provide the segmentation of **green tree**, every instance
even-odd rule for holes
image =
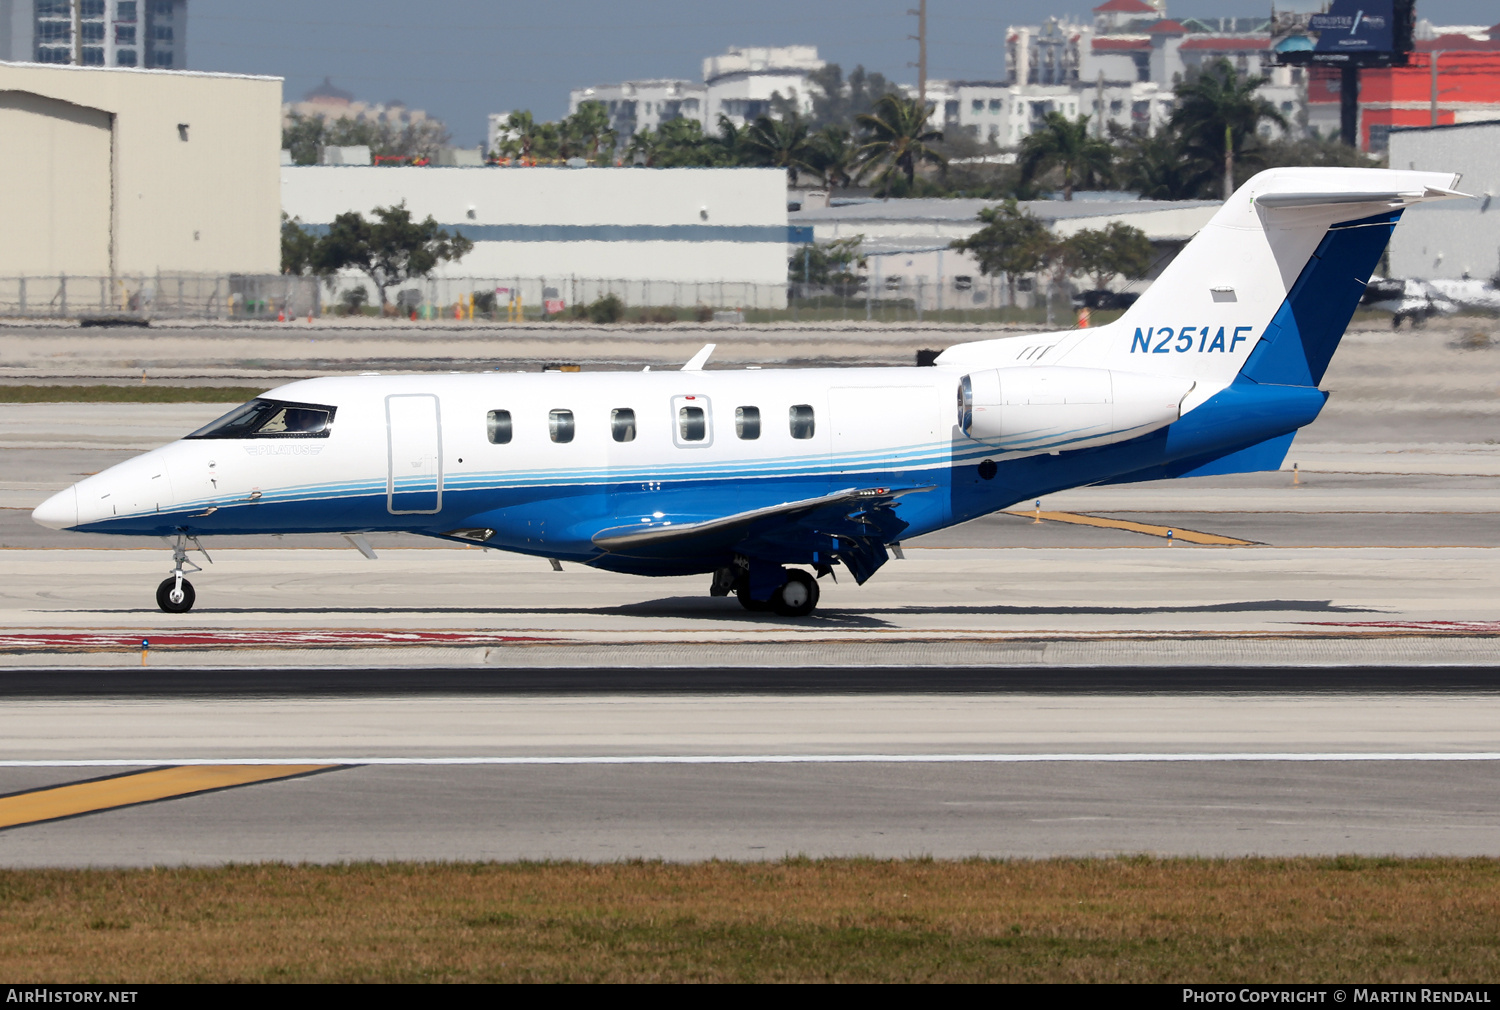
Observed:
[[[632,163],[652,167],[703,167],[723,164],[723,150],[717,139],[705,136],[700,123],[692,119],[680,118],[662,122],[657,130],[643,130],[635,134],[627,149],[627,157]]]
[[[1283,138],[1261,143],[1261,155],[1267,168],[1278,167],[1324,166],[1329,167],[1379,167],[1382,163],[1381,158],[1369,156],[1357,148],[1345,144],[1331,137],[1313,135],[1298,139]]]
[[[1143,200],[1172,200],[1189,199],[1198,195],[1198,181],[1194,170],[1184,159],[1181,142],[1175,130],[1168,126],[1151,135],[1128,133],[1117,134],[1116,141],[1119,149],[1116,182],[1127,190],[1137,192]]]
[[[821,177],[823,185],[831,189],[840,187],[847,188],[852,184],[857,167],[858,145],[849,128],[829,124],[810,138],[808,161],[814,171]]]
[[[322,117],[293,114],[283,128],[281,145],[283,149],[289,150],[294,164],[301,165],[312,165],[317,163],[319,150],[323,145],[324,123]]]
[[[866,260],[861,249],[864,239],[863,234],[846,238],[805,246],[798,250],[789,258],[788,275],[790,281],[798,283],[805,282],[816,285],[834,285],[842,295],[857,290],[863,280],[857,272],[866,267]]]
[[[1011,303],[1014,303],[1016,277],[1039,271],[1054,257],[1057,243],[1046,227],[1011,199],[999,206],[981,209],[977,219],[984,225],[968,238],[952,242],[949,247],[973,254],[983,275],[1005,274]]]
[[[1222,171],[1222,195],[1227,201],[1236,187],[1236,161],[1245,169],[1264,165],[1264,154],[1259,148],[1257,134],[1261,122],[1273,123],[1285,129],[1288,125],[1284,116],[1268,101],[1255,94],[1266,79],[1261,77],[1241,77],[1227,60],[1219,59],[1187,77],[1174,88],[1178,103],[1170,122],[1182,141],[1182,153],[1194,163],[1202,192],[1211,190],[1211,180]]]
[[[616,143],[616,133],[610,126],[610,120],[606,107],[599,101],[585,101],[562,123],[563,157],[581,157],[592,163],[608,163],[611,159]]]
[[[526,110],[513,111],[507,118],[505,127],[507,136],[499,145],[499,153],[514,160],[529,161],[533,159],[533,151],[536,145],[537,124],[531,112]]]
[[[867,138],[857,151],[860,167],[858,178],[862,179],[873,172],[882,190],[889,193],[904,181],[904,192],[910,192],[918,166],[924,163],[946,168],[946,159],[932,146],[943,139],[942,132],[931,128],[927,123],[933,111],[926,103],[889,93],[879,100],[871,113],[858,115],[857,122]]]
[[[1056,111],[1047,113],[1041,128],[1028,135],[1022,142],[1019,160],[1023,180],[1028,182],[1040,174],[1056,168],[1060,174],[1064,200],[1071,201],[1076,184],[1096,185],[1109,176],[1114,151],[1105,140],[1091,136],[1087,118],[1081,116],[1072,122]]]
[[[317,254],[318,238],[301,227],[300,220],[283,213],[281,231],[281,270],[283,274],[304,275],[313,269]]]
[[[829,63],[807,75],[811,105],[810,128],[819,129],[829,126],[853,127],[857,115],[871,112],[878,101],[886,95],[898,92],[879,72],[866,72],[861,64],[850,72],[846,81],[840,65]]]
[[[736,166],[749,165],[751,158],[747,144],[748,126],[736,126],[730,118],[721,113],[718,119],[717,132],[711,141],[715,146],[717,164],[728,166]]]
[[[1105,228],[1080,230],[1060,243],[1058,249],[1059,258],[1070,274],[1087,274],[1092,276],[1094,290],[1104,289],[1115,276],[1120,275],[1132,280],[1143,278],[1150,268],[1153,258],[1153,247],[1143,230],[1114,221]]]
[[[282,146],[290,150],[294,164],[304,165],[317,164],[320,149],[329,146],[369,146],[373,156],[420,159],[432,157],[451,142],[451,137],[440,120],[427,119],[401,125],[387,121],[358,120],[344,117],[329,122],[324,117],[293,115],[283,129]]]
[[[780,120],[788,120],[801,118],[801,103],[796,88],[789,88],[786,97],[774,89],[768,102],[770,118]]]
[[[750,125],[744,137],[744,147],[756,164],[787,169],[792,185],[797,182],[799,170],[816,170],[812,162],[814,151],[808,136],[807,125],[797,117],[786,119],[773,119],[768,116],[760,116]]]
[[[414,221],[404,203],[395,206],[374,208],[372,222],[356,211],[336,216],[327,234],[319,240],[311,264],[314,272],[326,276],[344,269],[357,269],[370,278],[380,295],[382,307],[388,304],[387,289],[411,278],[427,276],[441,263],[459,260],[473,248],[473,242],[456,232],[451,235],[439,226],[431,216],[420,222]]]

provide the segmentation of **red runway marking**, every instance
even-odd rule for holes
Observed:
[[[1367,622],[1297,622],[1302,624],[1334,627],[1457,633],[1468,634],[1500,634],[1500,621],[1371,621]]]
[[[151,648],[315,648],[419,645],[434,646],[490,646],[504,644],[555,641],[551,638],[464,631],[401,631],[308,629],[298,630],[248,629],[244,630],[162,631],[147,629],[142,631],[40,632],[0,632],[0,651],[95,651],[140,650],[142,638],[150,640]]]

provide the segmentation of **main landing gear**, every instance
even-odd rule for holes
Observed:
[[[193,586],[185,577],[187,571],[197,572],[203,570],[187,558],[188,541],[211,562],[211,558],[196,538],[180,532],[172,543],[174,567],[171,574],[158,585],[156,592],[157,605],[163,611],[169,613],[184,613],[192,609],[196,596]]]
[[[719,597],[733,591],[742,607],[751,612],[773,612],[784,617],[804,617],[812,613],[820,597],[820,591],[816,579],[809,573],[800,569],[782,569],[778,572],[782,583],[772,590],[767,598],[756,600],[752,580],[748,572],[725,569],[716,572],[711,594]],[[775,577],[778,570],[772,568],[771,576]],[[765,587],[760,585],[761,591],[763,596]],[[764,579],[767,573],[758,573]]]

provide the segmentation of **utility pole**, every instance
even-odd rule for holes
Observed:
[[[1341,68],[1340,100],[1341,110],[1341,120],[1340,139],[1344,145],[1359,148],[1358,123],[1359,113],[1360,68],[1356,62],[1345,63]]]
[[[919,42],[919,57],[917,65],[919,77],[918,86],[919,101],[925,108],[927,85],[927,0],[920,0],[919,8],[915,10],[909,9],[907,13],[918,18],[918,35],[907,37]]]
[[[1104,138],[1106,113],[1104,101],[1104,89],[1105,81],[1104,72],[1102,68],[1098,73],[1096,89],[1096,137],[1102,140]]]
[[[1430,126],[1439,126],[1439,111],[1438,66],[1440,51],[1432,50],[1429,54],[1431,74],[1431,91],[1430,100],[1431,104],[1430,115]]]
[[[70,4],[71,22],[71,61],[74,66],[81,65],[81,0],[71,0]]]

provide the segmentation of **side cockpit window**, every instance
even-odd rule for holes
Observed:
[[[307,438],[328,437],[337,407],[258,398],[241,406],[206,426],[185,437],[192,439]]]

